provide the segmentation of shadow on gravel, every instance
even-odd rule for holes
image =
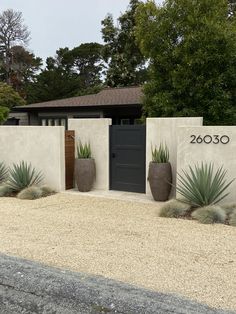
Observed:
[[[113,280],[108,279],[98,276],[89,276],[84,274],[48,267],[35,262],[0,254],[0,314],[44,314],[77,314],[98,313],[153,314],[177,313],[192,314],[229,314],[234,312],[213,309],[203,304],[197,303],[175,295],[158,293]]]

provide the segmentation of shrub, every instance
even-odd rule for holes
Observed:
[[[22,191],[17,194],[17,198],[27,200],[32,200],[37,199],[41,197],[42,197],[42,192],[40,188],[35,186],[31,186],[31,187],[26,188],[22,190]]]
[[[201,165],[195,165],[193,169],[190,165],[189,168],[189,173],[183,170],[183,175],[178,174],[178,180],[179,184],[176,188],[177,192],[183,196],[192,206],[199,207],[205,206],[217,203],[226,197],[229,193],[226,192],[227,189],[231,184],[234,180],[226,182],[225,177],[227,171],[221,167],[214,171],[214,167],[212,163],[208,164],[202,162]]]
[[[6,197],[11,195],[12,193],[12,189],[7,185],[1,185],[0,188],[0,197]]]
[[[229,221],[229,225],[234,226],[236,226],[236,209],[233,209],[235,210],[231,213]]]
[[[31,164],[27,164],[27,162],[22,161],[18,164],[13,164],[13,168],[9,170],[9,177],[8,184],[12,190],[17,192],[22,190],[28,187],[39,184],[42,181],[43,177],[41,173],[42,172],[36,172],[35,168],[32,168]]]
[[[55,191],[51,188],[47,186],[44,186],[40,187],[42,193],[42,197],[46,197],[51,195],[55,193]]]
[[[165,145],[165,146],[161,143],[158,149],[155,146],[154,150],[152,147],[152,161],[158,163],[168,163],[169,161],[169,151],[167,145]]]
[[[89,143],[85,143],[84,146],[80,141],[77,146],[77,158],[91,158],[91,148]]]
[[[208,207],[203,207],[195,210],[192,214],[192,217],[204,224],[223,223],[224,223],[226,219],[226,215],[225,211],[221,208],[217,206],[206,206]]]
[[[175,199],[172,199],[164,204],[161,208],[159,214],[160,217],[175,218],[181,217],[185,215],[190,209],[191,208],[189,204],[187,204]]]
[[[222,205],[221,207],[226,213],[226,215],[230,215],[236,208],[236,203],[234,203],[230,204]]]
[[[0,183],[1,183],[6,180],[8,172],[8,170],[4,163],[2,161],[0,164]]]

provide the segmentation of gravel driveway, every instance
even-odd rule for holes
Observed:
[[[7,254],[14,255],[41,262],[50,265],[87,273],[100,275],[164,293],[175,293],[207,304],[214,307],[235,310],[236,306],[235,292],[236,288],[236,228],[222,225],[202,225],[192,221],[158,218],[157,213],[159,207],[155,204],[147,204],[65,194],[58,194],[47,198],[34,201],[24,201],[11,198],[0,198],[0,251]]]

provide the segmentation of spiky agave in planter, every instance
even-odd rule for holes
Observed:
[[[169,161],[169,151],[167,146],[161,143],[158,149],[155,146],[154,150],[152,147],[152,160],[149,164],[148,180],[149,182],[152,195],[155,201],[164,201],[168,200],[171,191],[172,177],[172,172],[171,165]]]
[[[91,148],[89,143],[85,143],[84,146],[80,141],[77,147],[77,157],[75,160],[75,170],[74,175],[77,187],[80,192],[87,192],[91,190],[93,186],[95,179],[96,170],[95,165],[95,160],[92,158],[91,153]]]

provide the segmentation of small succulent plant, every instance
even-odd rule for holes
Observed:
[[[31,165],[24,161],[22,161],[18,164],[13,164],[13,167],[9,170],[9,174],[8,183],[7,183],[12,190],[16,192],[20,191],[26,188],[34,185],[38,185],[43,179],[43,176],[41,172],[37,172],[36,169],[31,166]]]
[[[90,143],[88,143],[82,144],[80,141],[77,146],[77,158],[81,159],[82,158],[91,158],[91,150]]]

